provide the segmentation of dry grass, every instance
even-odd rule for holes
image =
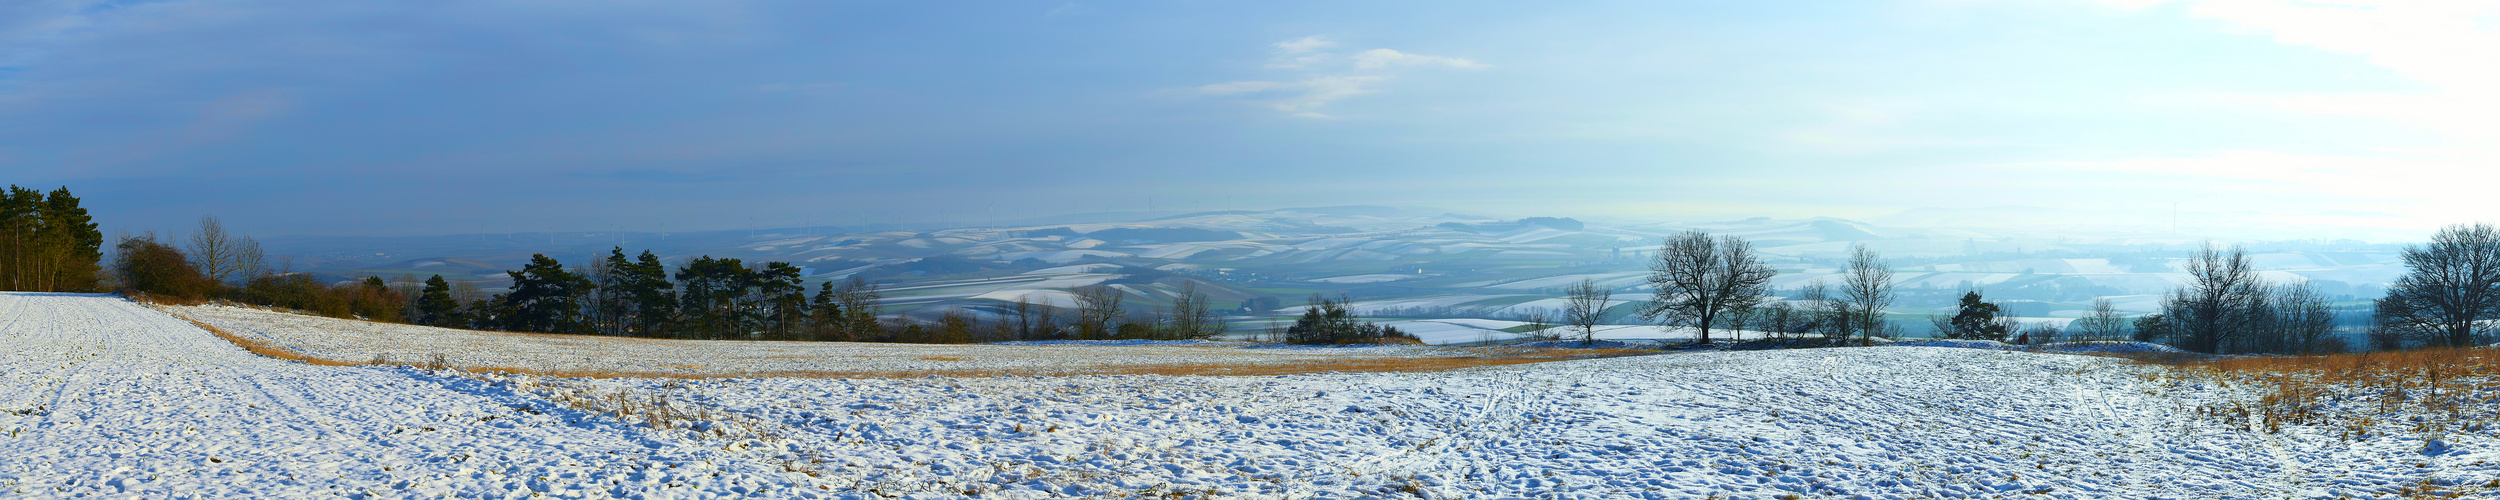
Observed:
[[[255,339],[240,336],[208,324],[155,307],[158,302],[145,302],[157,310],[190,323],[254,354],[267,357],[324,366],[361,366],[377,363],[363,363],[317,358],[280,347]]]
[[[2280,432],[2283,426],[2332,424],[2341,428],[2344,439],[2364,438],[2378,422],[2403,418],[2409,430],[2435,443],[2452,431],[2479,429],[2493,422],[2500,407],[2500,393],[2488,383],[2500,374],[2500,354],[2487,349],[2464,348],[2296,357],[2231,358],[2171,365],[2190,376],[2254,386],[2260,395],[2254,400],[2207,406],[2199,413],[2267,432]]]
[[[1471,357],[1388,357],[1336,359],[1274,363],[1241,363],[1057,367],[1049,369],[990,369],[878,371],[763,371],[726,374],[696,374],[615,370],[570,370],[517,367],[472,367],[465,370],[484,373],[525,374],[544,377],[581,378],[649,378],[694,379],[783,377],[788,378],[842,378],[859,379],[882,378],[1042,376],[1117,375],[1226,376],[1267,376],[1335,372],[1426,372],[1571,360],[1655,354],[1650,351],[1614,349],[1518,349]]]
[[[183,320],[260,356],[324,366],[410,366],[432,369],[456,368],[475,373],[525,374],[542,377],[583,378],[647,378],[692,379],[781,377],[798,378],[879,378],[1112,375],[1265,376],[1333,372],[1424,372],[1569,360],[1656,354],[1652,351],[1621,349],[1516,349],[1482,348],[1476,356],[1392,356],[1275,362],[1212,363],[1153,365],[1073,366],[1038,369],[1010,369],[811,371],[762,371],[702,374],[652,370],[572,369],[514,366],[453,366],[440,354],[421,354],[412,359],[384,354],[365,360],[326,359],[232,333],[148,302],[154,309]],[[679,340],[522,333],[503,333],[605,343],[650,342],[692,342]],[[946,362],[967,361],[963,356],[916,356],[921,360]],[[682,368],[687,365],[653,363]]]

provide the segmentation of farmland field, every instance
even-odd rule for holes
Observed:
[[[610,497],[733,496],[871,498],[1201,496],[1225,497],[1900,498],[2327,498],[2487,493],[2500,474],[2492,431],[2478,426],[2427,436],[2396,414],[2353,435],[2349,424],[2292,425],[2270,433],[2245,423],[2202,417],[2198,409],[2253,399],[2254,387],[2122,359],[1944,347],[1887,347],[1691,353],[1513,364],[1421,372],[1332,372],[1253,376],[1104,375],[570,378],[400,366],[325,366],[259,357],[173,315],[109,295],[0,293],[0,446],[0,491],[10,496],[338,497],[343,496]],[[1054,352],[1042,360],[1203,355],[1193,350],[1267,351],[1206,346],[990,345],[946,348]],[[665,357],[673,342],[615,349],[611,362],[725,364],[699,354]],[[860,350],[863,363],[918,363],[923,352]],[[1352,352],[1282,349],[1280,356],[1355,356]],[[295,337],[348,326],[306,320]],[[1387,351],[1389,357],[1430,357],[1428,350]],[[226,330],[246,319],[209,318]]]

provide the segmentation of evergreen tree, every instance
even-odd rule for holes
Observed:
[[[667,268],[655,254],[645,249],[632,263],[612,262],[621,293],[632,304],[634,319],[631,333],[639,336],[654,337],[663,336],[678,315],[675,285],[669,278]]]
[[[1951,330],[1945,334],[1949,338],[1961,339],[2002,340],[2009,333],[1998,319],[2000,308],[1997,304],[1986,302],[1977,291],[1967,292],[1960,300],[1957,314],[1950,321]]]
[[[670,281],[667,268],[655,254],[645,249],[637,258],[628,259],[618,246],[604,262],[603,282],[599,284],[603,293],[598,307],[603,318],[616,323],[613,334],[648,337],[661,336],[675,318],[677,309],[674,283]]]
[[[531,262],[521,270],[507,272],[513,282],[512,292],[502,295],[501,305],[511,316],[498,320],[507,328],[519,331],[549,333],[592,334],[591,326],[583,317],[581,305],[595,286],[590,280],[564,269],[559,262],[542,254],[534,254]]]
[[[1385,327],[1369,322],[1359,321],[1359,317],[1349,309],[1350,300],[1345,298],[1330,299],[1314,294],[1303,316],[1285,331],[1289,342],[1303,344],[1341,344],[1374,342],[1382,338],[1395,338],[1416,339],[1413,335],[1398,330],[1393,327]]]
[[[809,315],[809,303],[799,268],[785,262],[768,262],[763,269],[749,274],[755,281],[751,288],[756,294],[762,310],[762,329],[771,339],[794,339],[800,334]]]
[[[455,328],[467,328],[467,322],[462,313],[460,304],[451,296],[449,283],[439,275],[435,275],[426,281],[417,301],[417,322],[422,325]]]
[[[749,324],[743,317],[748,289],[756,280],[737,258],[714,259],[707,255],[691,260],[674,275],[683,289],[679,297],[679,308],[684,318],[683,325],[689,334],[701,338],[719,339],[743,336],[751,331],[743,328]]]
[[[811,301],[809,311],[809,335],[812,340],[822,341],[845,340],[839,335],[844,331],[843,324],[847,319],[840,305],[839,296],[834,283],[828,281],[820,283],[818,292]]]
[[[48,193],[10,185],[5,193],[0,193],[0,290],[41,291],[89,291],[98,289],[103,237],[87,212],[65,187]]]

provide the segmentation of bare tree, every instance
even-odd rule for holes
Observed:
[[[1765,308],[1757,306],[1753,306],[1733,308],[1723,313],[1720,319],[1724,329],[1728,330],[1735,340],[1740,342],[1744,340],[1743,335],[1744,331],[1753,326],[1755,317],[1763,313]]]
[[[1533,338],[1544,340],[1553,340],[1559,337],[1546,332],[1552,327],[1555,320],[1553,312],[1546,308],[1536,307],[1532,308],[1523,308],[1519,314],[1520,319],[1524,324],[1526,330],[1525,334]]]
[[[1001,324],[1012,323],[1015,328],[1015,340],[1032,340],[1036,338],[1036,305],[1026,297],[1020,295],[1009,310],[1012,320]]]
[[[205,216],[200,221],[198,229],[190,237],[190,256],[196,266],[211,282],[223,284],[249,279],[262,271],[264,255],[256,241],[249,237],[228,232],[216,216]]]
[[[882,294],[878,285],[868,282],[862,277],[854,275],[834,291],[834,302],[845,317],[836,322],[841,323],[838,333],[843,341],[865,341],[878,340],[885,335],[885,327],[878,321],[882,311]]]
[[[1209,298],[1198,290],[1196,280],[1182,280],[1182,286],[1172,304],[1168,315],[1169,323],[1166,327],[1175,339],[1202,339],[1213,338],[1224,333],[1229,327],[1222,316],[1216,315],[1208,304]]]
[[[2043,321],[2041,322],[2029,323],[2021,329],[2020,339],[2019,343],[2030,344],[2046,344],[2058,342],[2063,335],[2063,330],[2051,322]]]
[[[1773,338],[1787,338],[1799,324],[1799,313],[1795,307],[1784,301],[1773,303],[1769,306],[1752,308],[1755,312],[1753,316],[1755,330]]]
[[[2225,252],[2208,242],[2186,263],[2190,281],[2164,297],[2164,313],[2172,320],[2179,347],[2196,352],[2221,353],[2256,325],[2265,287],[2244,250],[2236,246]]]
[[[2116,310],[2113,302],[2105,297],[2095,297],[2091,309],[2071,325],[2077,340],[2089,340],[2102,341],[2124,339],[2126,324]]]
[[[1841,297],[1848,305],[1847,318],[1850,328],[1861,336],[1861,343],[1870,343],[1873,336],[1894,337],[1896,328],[1885,319],[1884,312],[1897,298],[1892,272],[1887,262],[1863,244],[1853,245]]]
[[[1933,331],[1931,337],[1940,339],[1955,338],[1959,336],[1951,316],[1935,314],[1929,314],[1927,318]]]
[[[1584,345],[1594,343],[1594,328],[1603,323],[1606,309],[1611,303],[1612,290],[1596,284],[1593,280],[1584,278],[1582,281],[1566,288],[1566,307],[1564,313],[1565,321],[1579,330],[1579,338]]]
[[[1727,310],[1754,306],[1763,299],[1769,281],[1777,272],[1761,262],[1749,242],[1735,236],[1715,237],[1698,230],[1692,230],[1666,239],[1650,266],[1649,282],[1655,290],[1653,299],[1640,310],[1639,317],[1669,326],[1687,326],[1699,329],[1698,343],[1709,344],[1711,328]]]
[[[2388,325],[2385,321],[2393,316],[2385,311],[2391,302],[2383,299],[2373,300],[2374,312],[2368,319],[2365,332],[2368,349],[2374,351],[2392,351],[2402,349],[2407,336],[2404,330]]]
[[[2485,222],[2468,225],[2451,225],[2435,233],[2428,244],[2417,246],[2408,245],[2401,254],[2409,272],[2388,287],[2388,296],[2377,305],[2381,327],[2401,332],[2428,345],[2458,347],[2477,345],[2489,339],[2491,324],[2488,320],[2500,315],[2500,231]]]
[[[1801,288],[1797,299],[1808,303],[1806,312],[1812,319],[1806,333],[1819,333],[1827,342],[1838,343],[1852,336],[1856,322],[1852,320],[1850,304],[1839,296],[1832,293],[1829,285],[1817,278]]]
[[[1078,303],[1080,323],[1078,326],[1080,339],[1093,339],[1110,338],[1113,333],[1114,323],[1123,317],[1121,304],[1125,297],[1125,292],[1111,285],[1092,285],[1076,288],[1071,291]]]
[[[2282,351],[2304,354],[2320,354],[2323,347],[2327,346],[2335,328],[2337,317],[2326,298],[2310,282],[2279,286],[2271,295],[2276,305],[2272,308],[2277,317],[2273,323],[2280,329],[2287,345]]]

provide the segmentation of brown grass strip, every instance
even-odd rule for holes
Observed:
[[[1572,360],[1656,354],[1656,351],[1628,349],[1471,348],[1482,354],[1471,356],[1392,356],[1265,363],[1255,362],[1053,367],[1033,369],[961,369],[850,371],[761,371],[705,374],[668,371],[552,369],[505,366],[456,366],[462,370],[481,373],[525,374],[553,378],[657,378],[680,379],[759,378],[847,378],[856,379],[940,377],[968,378],[1014,376],[1138,375],[1195,376],[1268,376],[1334,372],[1357,373],[1415,373]],[[330,360],[234,334],[151,303],[151,308],[193,324],[256,355],[323,366],[421,365],[414,363]],[[546,337],[564,337],[603,342],[693,342],[684,340],[499,332],[482,333]],[[918,356],[927,361],[965,361],[970,358],[959,356]]]
[[[254,354],[272,358],[323,366],[366,366],[372,363],[348,362],[324,359],[286,349],[257,340],[240,336],[200,321],[162,309],[157,310],[190,323]]]
[[[1031,369],[963,369],[852,371],[763,371],[703,374],[629,370],[554,370],[508,366],[463,367],[464,370],[483,373],[523,374],[555,378],[662,378],[691,380],[733,378],[881,379],[936,377],[965,378],[1103,375],[1234,376],[1269,376],[1335,372],[1346,373],[1398,373],[1427,372],[1560,361],[1656,354],[1652,351],[1612,349],[1520,349],[1514,352],[1478,357],[1390,357],[1339,359],[1277,363],[1214,363],[1112,366],[1078,366]]]

